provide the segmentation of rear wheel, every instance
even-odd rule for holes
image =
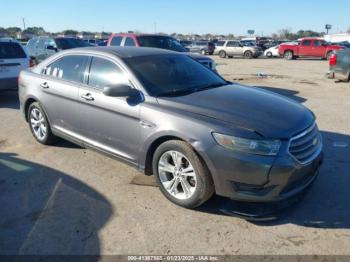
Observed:
[[[284,58],[288,60],[290,60],[294,59],[294,55],[292,51],[286,51],[284,54]]]
[[[34,102],[29,106],[28,111],[28,121],[30,129],[35,139],[40,143],[46,145],[50,145],[54,143],[57,139],[53,134],[50,127],[47,117],[44,111],[38,102]]]
[[[248,59],[252,59],[253,57],[253,53],[250,51],[246,51],[244,54],[244,58]]]
[[[271,58],[272,58],[273,54],[272,56],[272,52],[267,52],[266,55],[266,57]]]
[[[187,208],[194,208],[199,206],[208,200],[213,195],[214,191],[213,181],[207,168],[203,162],[189,144],[182,141],[172,140],[160,145],[155,152],[153,159],[153,172],[160,189],[164,196],[177,205]]]
[[[219,54],[220,58],[226,58],[227,56],[226,52],[224,51],[220,51]]]

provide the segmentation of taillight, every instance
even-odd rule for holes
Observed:
[[[329,61],[329,65],[331,66],[335,66],[337,62],[337,54],[332,54],[330,57]]]

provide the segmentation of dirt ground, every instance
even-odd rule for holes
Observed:
[[[154,185],[153,178],[144,178],[135,170],[121,163],[89,150],[84,149],[66,142],[61,142],[52,147],[43,146],[35,142],[18,109],[17,93],[6,92],[0,95],[0,254],[182,254],[342,254],[350,254],[350,88],[348,83],[337,83],[324,77],[328,67],[327,61],[313,60],[286,61],[281,59],[223,59],[215,58],[218,63],[218,71],[228,80],[255,86],[290,97],[313,110],[317,117],[324,141],[325,160],[318,179],[303,200],[276,221],[255,223],[225,214],[222,210],[229,200],[215,197],[199,210],[187,210],[176,206],[165,199]]]

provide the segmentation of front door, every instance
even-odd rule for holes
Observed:
[[[103,94],[103,87],[112,86],[119,83],[124,83],[128,82],[127,73],[120,68],[116,62],[109,59],[110,58],[92,57],[90,69],[87,85],[79,89],[79,95],[80,105],[79,109],[81,122],[81,133],[89,145],[117,156],[133,163],[137,163],[137,154],[139,150],[140,128],[140,105],[137,103],[131,103],[127,97],[108,97]]]

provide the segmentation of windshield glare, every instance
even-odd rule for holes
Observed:
[[[149,94],[153,96],[165,96],[183,92],[194,92],[207,87],[213,86],[213,87],[227,84],[225,80],[198,62],[185,55],[157,55],[153,56],[143,56],[139,57],[125,58],[125,62],[139,79]]]
[[[187,52],[187,50],[182,46],[180,42],[173,38],[164,36],[139,36],[138,39],[140,46],[145,47],[149,47],[165,49],[180,52]]]

